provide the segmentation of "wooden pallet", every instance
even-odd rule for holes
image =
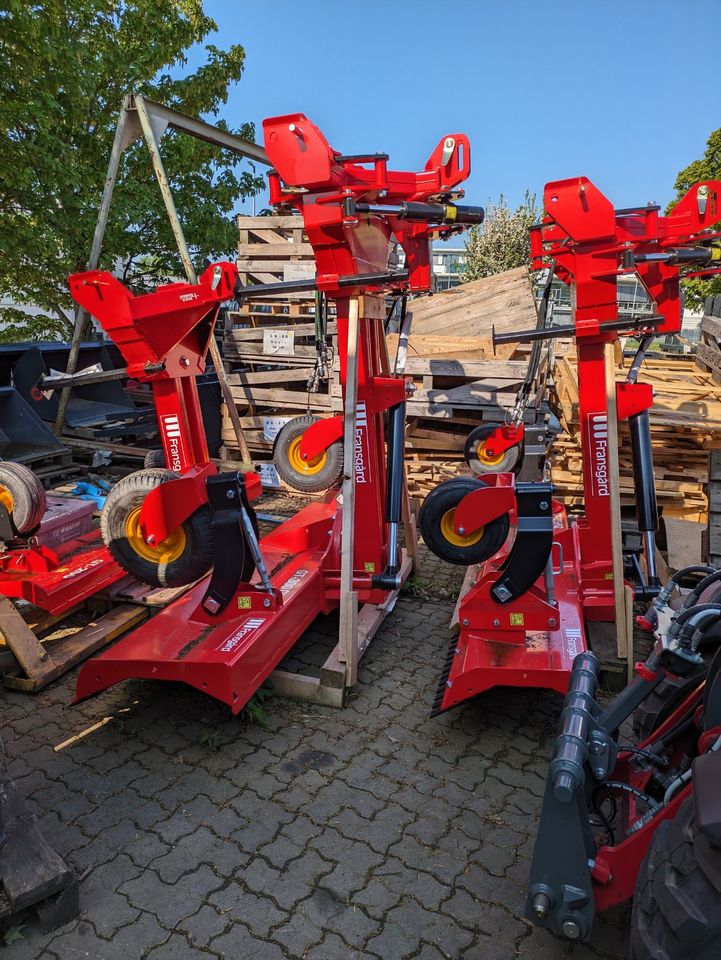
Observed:
[[[175,588],[157,588],[141,583],[128,576],[60,615],[49,615],[27,604],[16,604],[8,598],[0,596],[0,632],[5,644],[0,647],[0,669],[6,686],[28,692],[37,692],[66,672],[149,617],[156,610],[166,606],[189,589],[191,585]],[[94,610],[105,610],[96,617]],[[81,626],[76,622],[80,619],[85,620]]]
[[[10,598],[0,597],[0,632],[5,640],[7,650],[3,652],[5,686],[29,692],[37,692],[104,646],[144,620],[148,614],[148,609],[128,604],[118,606],[74,632],[53,641],[49,637],[43,642],[40,636],[41,630],[33,631]],[[57,619],[51,625],[41,624],[48,630],[59,625]],[[8,661],[8,653],[13,659]]]
[[[280,216],[249,216],[241,215],[236,218],[239,234],[237,265],[242,286],[315,276],[315,264],[312,247],[307,240],[302,215]],[[307,294],[291,295],[290,299],[307,299]]]
[[[642,366],[641,379],[652,384],[654,391],[654,405],[650,412],[651,432],[657,497],[665,515],[704,522],[708,511],[708,452],[721,446],[721,385],[716,384],[710,374],[698,369],[694,356],[669,354],[651,356]],[[569,348],[568,353],[556,357],[551,401],[566,431],[558,437],[551,450],[552,479],[558,496],[571,506],[581,506],[583,502],[582,471],[578,408],[578,388],[575,356]],[[634,504],[632,463],[628,425],[622,422],[619,426],[619,457],[621,500],[623,505]],[[625,380],[627,363],[616,371],[617,381]]]

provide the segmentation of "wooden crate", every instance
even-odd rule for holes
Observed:
[[[240,216],[236,219],[239,233],[237,266],[241,282],[244,286],[262,283],[273,283],[284,280],[315,277],[315,264],[312,247],[307,240],[302,216]],[[307,294],[290,295],[290,301],[307,299]]]

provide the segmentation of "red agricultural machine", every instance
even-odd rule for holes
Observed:
[[[459,606],[460,636],[453,639],[434,705],[436,714],[496,685],[549,687],[567,695],[549,773],[529,883],[527,917],[570,941],[588,940],[596,913],[634,898],[631,950],[634,960],[712,960],[721,954],[721,572],[702,566],[685,569],[662,588],[657,575],[654,536],[658,525],[649,422],[653,391],[637,377],[646,352],[655,336],[678,332],[681,325],[679,281],[684,267],[691,267],[690,276],[718,272],[721,182],[695,184],[666,217],[654,206],[619,211],[584,177],[546,185],[544,221],[530,234],[534,266],[574,287],[575,321],[571,327],[546,326],[542,308],[537,329],[494,338],[498,341],[539,341],[554,336],[574,336],[577,350],[585,515],[571,523],[548,481],[520,482],[511,472],[492,474],[494,462],[520,469],[524,428],[519,420],[473,438],[473,467],[482,477],[446,481],[430,494],[421,509],[421,531],[431,550],[452,563],[479,564],[477,576]],[[610,466],[616,438],[614,416],[629,423],[633,458],[637,521],[644,542],[645,567],[634,596],[654,600],[640,624],[655,633],[655,647],[627,688],[604,709],[595,700],[600,661],[588,648],[588,624],[614,620],[619,613],[612,529],[619,526],[618,475]],[[635,271],[656,308],[653,317],[618,318],[616,278]],[[625,383],[615,384],[608,348],[621,334],[640,340]],[[621,727],[633,718],[638,743],[623,743]],[[695,578],[698,583],[684,597],[676,589]]]
[[[388,603],[403,581],[398,535],[405,492],[403,460],[406,384],[400,363],[391,369],[385,345],[386,297],[399,301],[404,323],[406,295],[431,289],[430,239],[483,219],[483,209],[458,205],[458,186],[470,172],[469,140],[460,133],[443,138],[420,173],[389,170],[386,154],[341,155],[304,114],[293,114],[264,121],[265,149],[274,168],[270,175],[271,203],[300,210],[316,259],[317,279],[255,286],[254,295],[316,290],[323,318],[326,297],[335,299],[344,414],[323,420],[302,417],[285,425],[275,443],[275,462],[280,474],[300,490],[328,490],[326,494],[260,540],[253,505],[262,488],[256,473],[220,473],[209,459],[201,422],[195,378],[201,373],[221,302],[246,296],[230,263],[209,266],[197,284],[175,283],[137,298],[106,271],[91,271],[70,277],[72,297],[93,315],[117,344],[128,364],[128,375],[152,385],[167,467],[141,470],[119,481],[109,496],[101,519],[104,539],[117,562],[143,581],[170,586],[199,582],[165,610],[103,654],[85,664],[78,679],[77,697],[86,697],[128,678],[180,680],[222,700],[238,713],[316,616],[340,606],[342,592],[374,605]],[[396,242],[405,252],[405,268],[390,269],[388,259]],[[342,590],[344,554],[351,575]],[[325,343],[319,336],[319,361],[322,366]],[[345,495],[339,498],[339,480],[346,480]]]
[[[590,623],[616,620],[619,588],[623,586],[614,563],[613,530],[618,527],[618,479],[612,470],[616,441],[616,419],[628,421],[631,436],[638,526],[645,544],[646,574],[635,595],[652,598],[660,589],[656,569],[654,534],[658,526],[648,412],[653,402],[651,386],[638,381],[638,372],[653,338],[681,330],[679,282],[683,265],[713,269],[721,254],[710,242],[721,234],[711,228],[721,217],[721,182],[696,184],[666,217],[654,206],[619,210],[585,177],[549,183],[544,192],[545,217],[531,232],[533,267],[556,276],[574,289],[575,324],[546,327],[542,315],[537,329],[495,336],[495,342],[536,342],[553,337],[575,337],[578,362],[579,415],[583,456],[584,516],[570,523],[563,505],[554,500],[550,481],[520,482],[512,471],[444,481],[428,495],[420,512],[420,527],[427,546],[442,559],[464,565],[480,564],[477,577],[459,604],[460,635],[452,640],[433,708],[438,713],[495,686],[536,686],[566,693],[575,656],[588,649],[587,628]],[[501,426],[478,441],[474,461],[488,464],[514,450],[516,467],[521,466],[522,423]],[[635,271],[657,310],[651,317],[618,318],[617,277]],[[610,347],[622,334],[641,341],[625,382],[616,385]]]

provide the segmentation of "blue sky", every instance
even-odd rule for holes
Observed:
[[[721,34],[721,0],[460,0],[450,3],[404,0],[325,0],[250,2],[239,0],[205,0],[205,10],[218,22],[217,46],[242,43],[247,55],[244,78],[232,90],[222,114],[232,126],[242,120],[255,121],[260,139],[262,118],[301,110],[320,127],[334,147],[346,153],[385,151],[397,169],[421,169],[441,135],[465,131],[472,142],[472,173],[466,185],[466,201],[481,204],[503,192],[511,204],[519,203],[526,188],[541,195],[545,181],[577,175],[588,175],[618,207],[671,200],[676,173],[703,152],[708,134],[721,124],[718,102],[718,65],[714,42]]]

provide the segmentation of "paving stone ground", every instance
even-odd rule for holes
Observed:
[[[81,876],[82,917],[60,930],[44,936],[31,921],[22,931],[23,938],[1,952],[6,960],[186,960],[215,957],[230,960],[559,960],[617,960],[626,956],[627,916],[597,924],[593,946],[570,949],[522,920],[526,881],[549,753],[561,699],[545,692],[495,691],[435,720],[427,716],[444,657],[453,601],[462,573],[424,553],[421,571],[382,628],[361,665],[359,684],[342,712],[270,697],[263,705],[265,726],[232,716],[221,704],[180,685],[131,681],[76,707],[70,706],[75,673],[36,697],[2,692],[2,738],[10,772],[33,806],[48,839]],[[337,622],[330,618],[319,621],[294,656],[294,662],[312,669],[333,640]],[[106,725],[57,753],[52,746],[110,716]]]

